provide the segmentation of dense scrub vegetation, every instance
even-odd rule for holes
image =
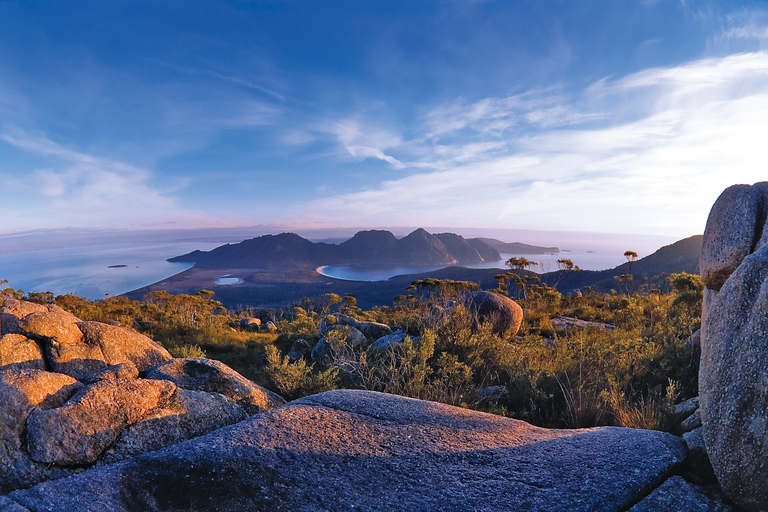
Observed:
[[[317,301],[306,299],[290,308],[228,311],[205,289],[196,295],[176,295],[152,291],[142,302],[116,296],[93,302],[73,295],[27,294],[9,288],[0,293],[40,303],[56,303],[84,320],[111,321],[132,327],[156,340],[177,357],[208,357],[221,360],[250,379],[291,399],[338,387],[363,388],[449,403],[519,418],[545,427],[579,427],[607,425],[674,430],[670,406],[697,393],[698,354],[691,340],[699,326],[703,285],[696,274],[671,274],[663,287],[648,284],[632,286],[632,275],[616,281],[620,291],[602,294],[589,290],[567,297],[523,269],[496,277],[499,285],[494,291],[513,297],[524,309],[523,325],[514,337],[494,332],[490,325],[479,323],[462,304],[462,296],[478,287],[474,283],[429,279],[416,282],[390,306],[361,311],[353,295],[328,294]],[[361,320],[385,323],[409,334],[405,341],[376,350],[371,339],[350,343],[349,328],[334,328],[324,335],[330,350],[322,365],[302,358],[292,362],[286,354],[294,347],[313,347],[321,337],[320,324],[332,324],[339,313]],[[272,329],[249,330],[241,326],[241,319],[256,317]]]

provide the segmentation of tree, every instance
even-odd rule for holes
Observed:
[[[571,259],[557,259],[558,272],[556,273],[555,282],[551,285],[555,287],[561,282],[572,272],[582,270],[576,265],[575,265]]]
[[[568,271],[566,272],[574,271],[578,271],[581,269],[576,265],[569,259],[558,259],[557,261],[558,269],[561,271]]]
[[[636,260],[638,258],[638,254],[634,251],[628,250],[624,253],[625,258],[626,258],[629,265],[628,270],[628,274],[632,275],[632,265]]]
[[[505,262],[507,266],[513,270],[522,271],[537,266],[538,264],[537,262],[530,260],[524,257],[512,257]]]
[[[210,290],[203,289],[199,291],[195,294],[205,300],[211,300],[212,298],[215,294],[216,293]]]
[[[339,295],[335,293],[329,292],[322,295],[321,294],[322,304],[321,312],[326,315],[331,313],[334,305],[341,303],[342,299]]]
[[[618,283],[624,287],[628,297],[634,290],[633,282],[632,265],[637,260],[638,254],[634,251],[628,250],[623,254],[628,263],[628,269],[627,273],[619,276],[615,276],[614,278]]]
[[[536,283],[540,282],[540,278],[535,275],[524,274],[523,272],[539,264],[524,257],[512,257],[505,262],[507,266],[515,272],[511,274],[511,280],[514,279],[516,286],[515,297],[519,296],[519,291],[522,291],[523,298],[527,298],[527,293],[528,287],[531,282]]]

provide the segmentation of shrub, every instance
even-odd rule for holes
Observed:
[[[169,351],[173,357],[178,358],[205,358],[207,353],[197,345],[184,345],[176,347],[171,347]]]
[[[337,370],[332,368],[321,372],[313,372],[313,367],[307,365],[303,358],[292,364],[287,356],[281,357],[280,353],[276,347],[269,345],[266,349],[267,364],[265,368],[265,372],[271,384],[271,388],[275,390],[288,400],[292,400],[300,397],[325,391],[336,389]]]

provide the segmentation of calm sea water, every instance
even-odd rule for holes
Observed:
[[[613,268],[626,262],[622,251],[617,250],[616,252],[603,251],[599,252],[573,251],[565,251],[554,254],[533,255],[527,254],[502,254],[503,259],[497,262],[486,262],[462,266],[469,268],[492,268],[507,269],[504,262],[512,257],[524,257],[538,264],[529,270],[540,273],[558,270],[557,259],[569,259],[583,270],[601,270]],[[412,266],[378,267],[336,266],[324,266],[317,270],[323,275],[339,279],[361,281],[379,281],[386,280],[396,275],[422,273],[445,268],[445,266]]]
[[[8,280],[8,286],[28,292],[52,292],[57,295],[71,293],[93,300],[104,298],[105,294],[116,295],[150,284],[190,268],[192,263],[168,263],[165,259],[194,250],[198,246],[191,244],[184,248],[178,244],[144,245],[138,246],[134,244],[67,248],[0,254],[0,280]]]

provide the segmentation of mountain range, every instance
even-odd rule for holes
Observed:
[[[327,265],[394,266],[443,265],[470,264],[502,260],[500,252],[493,244],[504,246],[504,242],[492,239],[471,238],[467,239],[453,233],[432,234],[421,228],[398,240],[390,231],[380,230],[360,231],[351,238],[340,244],[312,242],[294,233],[261,236],[235,244],[227,244],[208,251],[196,251],[169,259],[170,262],[193,262],[199,267],[244,268],[283,268]],[[541,248],[525,245],[526,251],[537,250],[541,253],[553,248]]]
[[[318,274],[314,269],[320,265],[344,264],[353,261],[361,264],[383,262],[390,265],[387,254],[401,257],[405,247],[422,247],[414,254],[420,254],[423,262],[425,253],[460,262],[469,255],[475,258],[484,257],[478,248],[488,251],[476,242],[451,234],[430,235],[421,229],[408,236],[398,241],[391,233],[365,231],[340,244],[313,243],[294,234],[269,235],[234,244],[221,246],[209,252],[196,251],[171,260],[197,263],[194,267],[172,277],[125,294],[131,298],[140,299],[149,291],[164,290],[174,293],[196,293],[202,288],[214,290],[218,299],[228,308],[244,305],[257,305],[261,307],[281,307],[307,297],[316,297],[329,292],[340,294],[351,293],[356,295],[360,308],[391,304],[394,297],[402,294],[411,282],[426,278],[459,280],[477,282],[484,290],[497,287],[495,276],[501,272],[498,268],[476,269],[449,264],[438,270],[427,270],[421,273],[395,276],[385,281],[344,281]],[[678,272],[696,272],[703,236],[697,235],[660,248],[652,254],[632,263],[631,272],[639,283],[645,274],[650,277]],[[630,273],[629,262],[615,268],[599,271],[583,271],[571,272],[564,276],[559,271],[541,275],[543,282],[556,283],[560,291],[567,294],[592,285],[599,291],[607,291],[616,287],[615,276]],[[234,286],[218,286],[215,281],[224,274],[241,278],[241,283]],[[488,256],[498,257],[496,253],[488,252]],[[547,248],[537,248],[543,254]],[[476,254],[466,247],[475,248]]]

